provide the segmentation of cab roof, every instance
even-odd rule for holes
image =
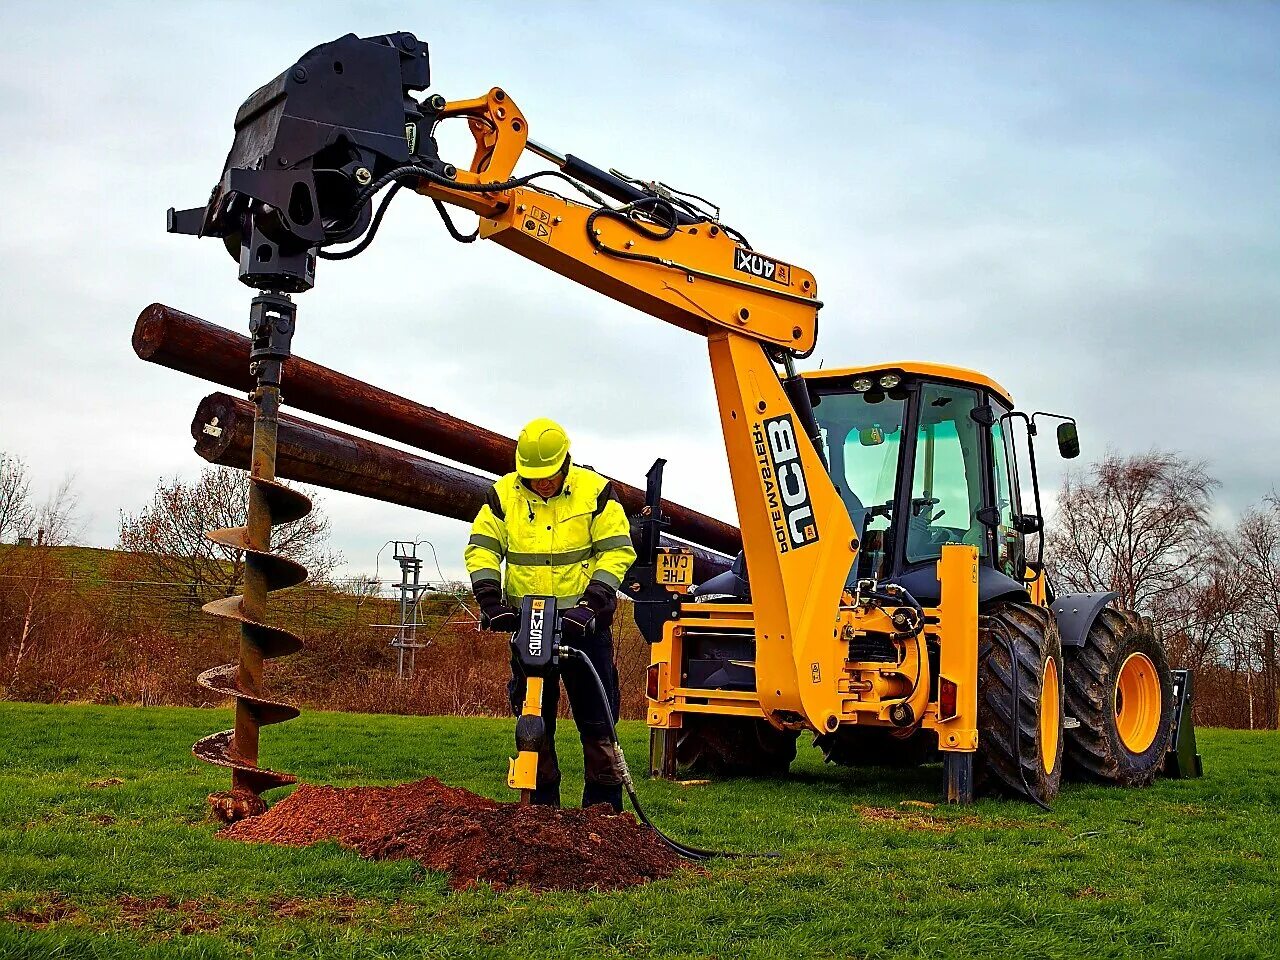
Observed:
[[[919,378],[955,381],[989,389],[1003,398],[1012,406],[1014,400],[1004,387],[984,374],[970,369],[950,365],[924,362],[909,361],[905,362],[889,362],[870,365],[805,371],[801,374],[807,381],[828,380],[896,371]]]

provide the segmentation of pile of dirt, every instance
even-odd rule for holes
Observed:
[[[341,788],[305,785],[263,814],[240,821],[220,831],[222,838],[300,846],[333,839],[371,859],[414,859],[430,869],[446,872],[456,890],[484,881],[498,888],[523,887],[535,890],[611,890],[666,877],[686,863],[648,829],[628,814],[617,815],[607,806],[567,810],[499,803],[430,778],[398,786]]]
[[[362,842],[394,831],[408,814],[428,810],[461,808],[466,809],[490,809],[498,806],[495,802],[460,788],[450,787],[432,777],[418,781],[389,787],[358,787],[348,788],[303,784],[288,797],[263,814],[245,818],[219,832],[221,837],[250,842],[264,842],[287,846],[304,846],[330,840],[355,848]]]

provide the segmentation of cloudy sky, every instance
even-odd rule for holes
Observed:
[[[89,544],[113,545],[120,511],[143,507],[159,478],[199,473],[187,429],[197,401],[212,387],[135,359],[128,342],[138,310],[157,300],[241,331],[251,294],[218,243],[164,234],[164,209],[202,204],[219,173],[241,100],[312,46],[343,34],[410,30],[430,43],[434,90],[456,100],[502,85],[528,116],[532,137],[596,162],[711,196],[758,247],[813,270],[826,304],[815,362],[840,365],[908,357],[982,368],[1004,383],[1024,407],[1078,415],[1085,457],[1161,446],[1205,459],[1221,481],[1225,517],[1276,488],[1280,440],[1280,4],[640,3],[349,4],[302,3],[6,5],[0,45],[0,291],[0,449],[26,458],[40,493],[76,474]],[[582,460],[635,483],[664,455],[670,497],[732,520],[734,515],[703,343],[490,246],[453,244],[427,202],[405,195],[369,253],[349,263],[322,263],[316,289],[299,298],[297,353],[509,435],[537,413],[566,422]],[[431,538],[448,575],[461,570],[462,524],[330,492],[322,498],[350,572],[369,571],[387,538]],[[458,138],[444,143],[467,161]]]

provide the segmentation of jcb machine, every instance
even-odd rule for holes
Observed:
[[[696,587],[660,557],[658,578],[682,595],[663,597],[651,587],[630,585],[643,600],[636,617],[654,644],[648,679],[652,771],[670,777],[679,762],[703,771],[742,775],[783,772],[795,756],[798,731],[812,730],[828,761],[848,765],[910,766],[942,757],[949,800],[971,800],[975,786],[1048,802],[1064,774],[1127,785],[1147,784],[1160,772],[1195,772],[1188,677],[1179,670],[1177,686],[1151,622],[1113,606],[1114,593],[1054,596],[1044,570],[1042,517],[1033,439],[1046,420],[1056,421],[1059,452],[1068,459],[1080,453],[1075,424],[1069,417],[1018,412],[1006,390],[984,375],[955,367],[912,362],[805,373],[812,430],[829,482],[853,519],[858,548],[830,632],[787,666],[765,662],[749,546],[730,572]],[[791,436],[761,422],[755,450],[761,485],[771,497],[768,528],[780,555],[807,546],[819,532],[808,525],[810,476],[791,467]],[[785,679],[802,705],[788,724],[765,705],[785,694]],[[1180,744],[1193,755],[1182,764],[1170,749],[1176,708],[1184,726]]]
[[[733,771],[782,770],[792,758],[799,733],[813,731],[829,758],[843,762],[901,762],[942,754],[949,798],[964,801],[982,784],[1045,802],[1055,794],[1066,761],[1093,777],[1129,784],[1149,782],[1164,762],[1173,727],[1174,689],[1161,645],[1141,618],[1108,605],[1112,595],[1052,597],[1044,573],[1034,459],[1028,460],[1035,511],[1024,510],[1013,444],[1045,420],[1016,412],[1006,391],[980,374],[920,363],[799,374],[796,364],[813,353],[818,329],[818,285],[809,270],[757,250],[704,199],[659,182],[637,180],[534,142],[526,117],[504,88],[456,102],[431,92],[427,45],[406,32],[361,39],[352,34],[315,48],[244,102],[236,118],[233,147],[206,206],[169,213],[169,231],[221,238],[239,265],[240,280],[259,291],[251,315],[259,382],[250,558],[268,572],[275,412],[297,312],[290,296],[312,288],[319,259],[345,260],[370,246],[390,200],[404,187],[432,199],[450,234],[460,242],[483,238],[706,340],[744,545],[731,573],[708,584],[691,584],[685,554],[658,546],[660,469],[653,470],[640,559],[622,586],[654,651],[648,685],[655,771],[670,775],[678,761]],[[249,590],[237,726],[216,744],[245,787],[265,783],[256,766],[258,726],[281,718],[264,714],[259,649],[269,579]],[[465,167],[438,155],[437,127],[454,119],[468,123],[476,149]],[[477,213],[479,229],[467,235],[449,218],[449,205]],[[552,166],[515,177],[516,162],[530,152]],[[1064,455],[1077,452],[1073,423],[1064,420],[1057,433]],[[429,299],[429,271],[407,288]]]

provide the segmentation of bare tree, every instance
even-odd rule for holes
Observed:
[[[1214,531],[1206,540],[1207,546],[1197,561],[1197,576],[1181,590],[1172,591],[1161,598],[1153,613],[1162,630],[1172,665],[1199,671],[1212,664],[1226,665],[1235,670],[1240,662],[1239,639],[1246,627],[1244,621],[1248,603],[1249,584],[1240,577],[1237,561],[1239,550],[1235,535]]]
[[[1127,457],[1110,452],[1083,477],[1068,473],[1060,493],[1058,509],[1047,535],[1050,570],[1060,587],[1075,591],[1117,591],[1123,605],[1163,619],[1167,607],[1203,578],[1205,561],[1215,543],[1210,520],[1212,494],[1218,484],[1201,463],[1189,461],[1175,452],[1154,451]]]
[[[34,526],[40,532],[43,545],[62,546],[70,544],[79,538],[83,530],[83,522],[81,518],[79,493],[76,486],[76,475],[68,473],[36,512]]]
[[[0,452],[0,543],[10,542],[22,536],[26,536],[31,528],[35,512],[31,499],[29,478],[26,464],[22,459]]]
[[[241,526],[246,522],[249,478],[245,472],[225,467],[207,467],[193,483],[176,479],[159,481],[151,504],[132,516],[122,512],[118,548],[130,553],[149,578],[194,585],[201,595],[232,595],[244,578],[244,552],[213,543],[204,536],[206,531]],[[272,528],[272,550],[306,566],[313,579],[326,579],[342,558],[326,548],[331,525],[319,505],[302,520]]]
[[[1262,726],[1274,729],[1280,722],[1280,667],[1277,661],[1276,635],[1280,630],[1280,496],[1273,492],[1261,505],[1245,512],[1238,522],[1234,537],[1235,572],[1243,591],[1240,607],[1242,621],[1236,638],[1239,649],[1237,659],[1243,662],[1243,668],[1258,675]]]

